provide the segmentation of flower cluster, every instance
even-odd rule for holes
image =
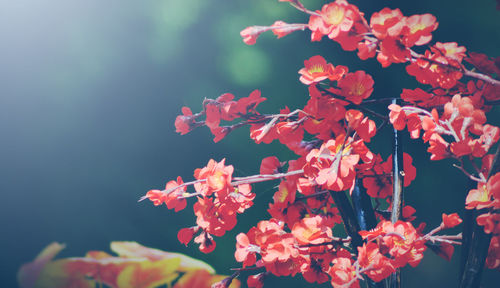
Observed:
[[[216,243],[212,236],[223,236],[225,232],[231,230],[237,223],[236,215],[243,212],[254,204],[252,201],[255,197],[255,194],[251,192],[251,186],[247,184],[233,185],[232,180],[232,175],[234,169],[232,165],[226,166],[224,158],[220,163],[210,159],[207,166],[195,170],[194,175],[197,180],[189,183],[183,183],[182,180],[168,182],[165,190],[151,190],[143,197],[150,199],[155,205],[159,205],[164,202],[169,209],[174,208],[177,211],[186,207],[186,197],[190,197],[197,196],[197,201],[193,207],[197,225],[193,227],[181,229],[178,234],[179,241],[187,245],[194,236],[194,234],[200,232],[194,241],[199,244],[202,252],[209,253],[215,249]],[[187,185],[193,185],[196,192],[192,194],[186,193]]]
[[[407,63],[406,72],[428,88],[403,89],[399,98],[371,99],[375,80],[363,70],[350,72],[346,66],[330,64],[323,56],[316,55],[304,61],[304,67],[298,70],[300,81],[307,86],[309,96],[304,107],[294,110],[285,107],[276,114],[261,114],[255,108],[265,100],[257,89],[250,96],[236,100],[232,94],[226,93],[215,99],[204,99],[202,111],[195,114],[186,106],[174,122],[177,132],[185,134],[200,126],[207,126],[213,134],[215,143],[235,129],[249,125],[250,138],[258,144],[277,140],[299,156],[295,159],[282,162],[275,156],[263,158],[258,176],[233,177],[233,167],[210,159],[206,167],[195,170],[194,181],[183,183],[181,178],[168,182],[165,190],[151,190],[144,196],[157,205],[166,204],[169,209],[181,210],[185,207],[187,198],[198,197],[194,207],[196,226],[179,230],[178,239],[186,245],[193,239],[200,244],[200,250],[207,253],[215,248],[214,236],[220,237],[236,226],[236,215],[251,207],[255,196],[251,191],[250,184],[265,181],[280,180],[268,209],[271,217],[237,236],[235,258],[243,267],[238,270],[266,270],[247,278],[248,287],[262,287],[267,275],[283,276],[301,274],[309,282],[330,282],[333,287],[359,287],[361,281],[381,282],[408,264],[414,267],[422,260],[424,251],[428,248],[447,260],[451,259],[455,245],[461,245],[462,235],[437,235],[440,231],[454,227],[463,222],[457,213],[443,214],[441,225],[425,234],[425,223],[414,227],[415,209],[403,202],[402,191],[417,177],[412,157],[395,144],[394,153],[386,157],[372,152],[368,146],[379,130],[391,123],[396,144],[400,131],[407,130],[412,139],[420,138],[427,143],[431,161],[449,158],[457,161],[456,167],[477,184],[464,199],[465,207],[476,213],[472,224],[492,235],[487,258],[483,260],[489,268],[500,268],[500,174],[497,155],[490,153],[500,138],[500,128],[487,123],[486,113],[500,100],[499,61],[485,55],[471,52],[454,42],[431,44],[432,34],[438,27],[437,18],[430,14],[404,16],[400,10],[385,8],[373,14],[369,21],[359,9],[345,0],[339,0],[323,5],[320,10],[310,11],[299,0],[279,0],[288,3],[309,16],[308,23],[287,23],[279,20],[270,26],[251,26],[240,32],[245,43],[253,45],[262,32],[271,31],[280,38],[294,31],[310,29],[312,41],[319,41],[325,36],[349,51],[356,50],[361,59],[375,58],[384,67],[397,63]],[[370,103],[382,103],[393,102],[382,114],[370,108]],[[337,237],[333,232],[338,224],[344,227],[347,237]],[[221,282],[215,287],[226,287],[237,274]],[[413,50],[419,46],[429,49],[420,54]],[[463,235],[476,242],[478,235]],[[475,71],[467,69],[465,61],[474,67]],[[192,184],[195,192],[186,191]],[[372,206],[373,197],[377,206]]]
[[[227,121],[231,121],[244,116],[249,122],[261,120],[262,116],[255,110],[257,106],[266,99],[262,98],[259,90],[255,90],[247,97],[242,98],[234,102],[234,95],[227,93],[220,96],[216,99],[206,99],[203,103],[203,111],[193,114],[189,107],[182,107],[183,115],[179,115],[175,121],[176,132],[185,134],[200,126],[207,126],[211,131],[214,136],[214,141],[217,142],[224,138],[229,132],[238,127],[230,126],[220,126],[222,120]],[[199,120],[200,117],[205,117],[205,120]]]

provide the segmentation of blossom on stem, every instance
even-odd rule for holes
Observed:
[[[338,86],[341,90],[340,94],[345,97],[349,100],[356,104],[361,104],[362,100],[363,100],[369,97],[373,91],[373,87],[374,83],[373,78],[368,74],[363,71],[357,71],[354,73],[348,73],[345,77],[338,81]]]
[[[500,208],[500,172],[490,177],[486,183],[478,183],[477,189],[470,190],[467,196],[466,201],[466,209],[481,209],[491,207]]]
[[[331,63],[327,63],[325,59],[321,55],[317,55],[312,57],[309,59],[304,61],[304,68],[300,69],[298,73],[301,74],[300,81],[306,85],[309,85],[328,79],[331,81],[335,81],[340,79],[347,73],[348,69],[347,67],[341,65],[334,67]]]
[[[442,216],[442,222],[441,226],[445,229],[453,228],[454,227],[462,223],[462,220],[457,213],[455,213],[448,215],[443,213]]]

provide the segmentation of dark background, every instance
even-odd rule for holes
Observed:
[[[233,257],[236,234],[269,217],[266,211],[275,183],[257,184],[253,190],[257,195],[255,206],[239,217],[238,228],[217,240],[217,249],[210,255],[201,254],[193,244],[186,248],[176,240],[177,230],[195,223],[191,207],[177,214],[162,207],[154,207],[151,202],[136,203],[150,189],[163,187],[166,182],[180,176],[189,181],[195,168],[202,167],[212,158],[234,165],[238,176],[257,174],[262,157],[277,155],[281,161],[297,157],[277,143],[257,145],[249,141],[247,127],[235,132],[218,144],[214,144],[208,129],[199,129],[183,137],[174,132],[174,119],[184,104],[199,112],[203,98],[214,98],[225,92],[232,92],[238,97],[246,97],[253,89],[260,89],[269,100],[260,105],[260,111],[272,114],[287,105],[292,109],[302,107],[307,101],[307,88],[299,82],[297,72],[309,57],[320,54],[335,65],[348,65],[351,71],[364,70],[371,74],[376,82],[373,97],[393,97],[399,95],[402,88],[416,88],[418,83],[404,73],[403,64],[384,69],[374,60],[360,61],[354,53],[342,51],[338,44],[328,41],[309,43],[310,32],[297,32],[277,41],[271,33],[263,35],[255,46],[245,46],[238,33],[249,25],[271,25],[276,20],[291,22],[307,22],[307,17],[286,4],[268,0],[151,0],[135,1],[113,0],[80,0],[12,1],[0,0],[0,287],[16,287],[15,274],[20,265],[33,259],[42,248],[54,240],[68,244],[61,256],[82,256],[88,250],[108,250],[109,242],[115,240],[137,241],[147,246],[183,253],[207,261],[223,274],[236,265]],[[500,37],[500,12],[495,10],[495,1],[366,1],[352,1],[368,16],[384,7],[400,8],[405,15],[433,13],[440,23],[433,40],[442,42],[455,41],[473,51],[499,57]],[[451,167],[452,161],[430,162],[421,141],[407,140],[406,149],[412,154],[417,171],[416,181],[407,189],[406,202],[417,209],[417,223],[426,222],[429,228],[439,225],[442,213],[462,212],[465,195],[465,177]],[[404,270],[404,287],[440,287],[457,286],[459,252],[450,264],[428,251],[420,267]],[[382,133],[369,144],[372,151],[388,156],[390,143]],[[295,287],[316,287],[296,279],[274,278],[268,282]],[[484,287],[497,287],[498,272],[486,271]],[[313,10],[319,9],[326,1],[303,0],[304,5]],[[498,109],[489,114],[491,124],[498,124]]]

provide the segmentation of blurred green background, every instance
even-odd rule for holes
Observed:
[[[297,157],[278,144],[256,145],[248,140],[248,128],[238,130],[216,145],[208,129],[199,129],[183,137],[174,132],[174,119],[185,104],[198,112],[204,97],[213,98],[225,92],[232,92],[238,97],[246,97],[253,89],[260,89],[269,100],[260,105],[260,111],[270,114],[287,105],[292,109],[302,107],[307,101],[307,88],[299,82],[297,72],[310,56],[321,54],[331,63],[349,66],[351,71],[362,69],[371,74],[376,82],[373,97],[398,96],[403,88],[418,87],[413,78],[404,75],[404,65],[395,65],[383,70],[375,60],[360,61],[354,53],[341,51],[339,45],[330,41],[309,43],[309,32],[297,32],[277,41],[271,33],[263,35],[255,46],[245,46],[238,33],[244,28],[253,25],[271,25],[276,19],[291,22],[307,22],[307,17],[286,4],[273,0],[151,0],[135,1],[113,0],[14,0],[0,0],[0,228],[0,287],[16,287],[15,274],[20,265],[33,259],[42,248],[54,240],[68,244],[61,256],[83,256],[87,250],[108,250],[109,242],[115,240],[134,240],[151,247],[184,253],[209,262],[221,273],[229,273],[228,268],[237,266],[233,256],[236,233],[247,231],[260,220],[269,218],[266,209],[276,183],[255,185],[256,205],[239,218],[237,229],[218,239],[216,251],[205,256],[193,244],[186,248],[177,241],[176,234],[180,228],[193,225],[195,219],[190,207],[178,214],[148,202],[136,203],[149,189],[163,187],[166,182],[180,175],[188,182],[195,168],[202,167],[212,158],[234,165],[239,176],[257,174],[261,158],[276,154],[282,161]],[[495,1],[365,1],[352,1],[368,16],[384,7],[400,8],[405,15],[433,13],[440,23],[433,39],[443,42],[455,41],[473,51],[499,57],[500,37],[500,12],[495,10]],[[466,180],[458,171],[451,168],[452,161],[430,162],[421,142],[407,140],[406,149],[413,155],[418,178],[406,192],[406,202],[417,209],[417,222],[427,222],[429,228],[440,224],[441,213],[462,212]],[[420,267],[404,270],[404,287],[453,287],[457,284],[459,252],[450,263],[428,252]],[[317,287],[297,278],[271,278],[266,286]],[[384,133],[372,140],[370,149],[388,156],[390,143]],[[498,287],[499,273],[487,271],[483,287]],[[302,0],[313,11],[328,1]],[[498,109],[490,112],[491,122],[498,124]]]

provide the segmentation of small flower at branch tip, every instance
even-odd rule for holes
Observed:
[[[194,236],[194,234],[200,229],[196,226],[193,227],[185,228],[180,229],[177,235],[179,242],[180,242],[186,246],[187,246]]]
[[[441,226],[445,229],[453,228],[453,227],[457,226],[462,223],[462,220],[457,213],[447,214],[443,213],[442,216],[442,222]]]

